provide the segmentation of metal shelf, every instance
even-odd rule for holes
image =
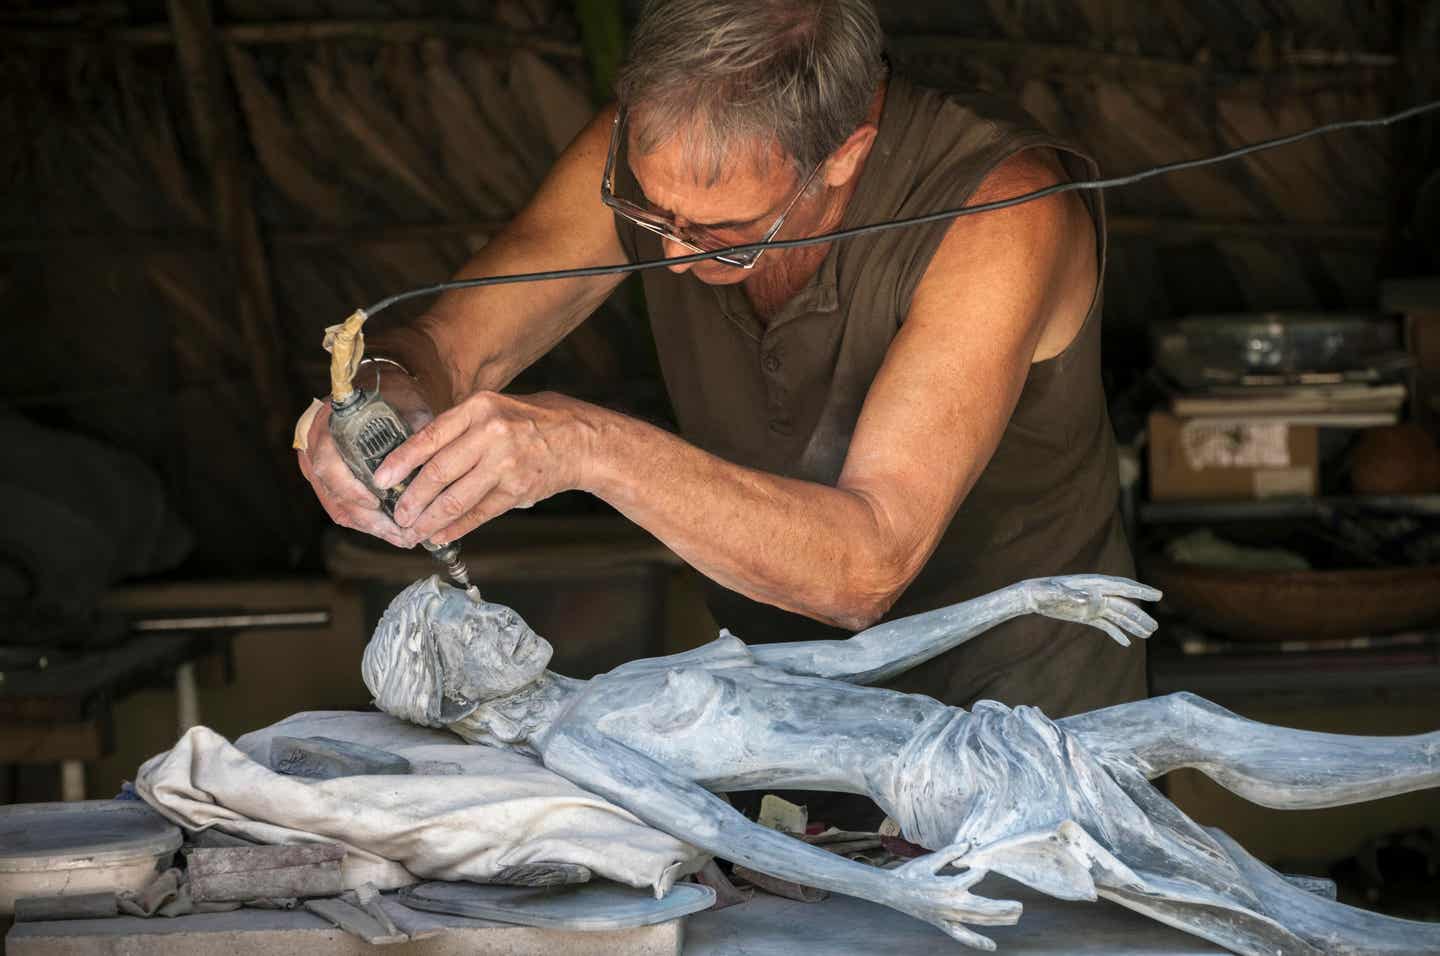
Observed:
[[[1145,524],[1184,523],[1199,523],[1290,518],[1322,518],[1337,512],[1361,512],[1440,517],[1440,494],[1422,495],[1298,497],[1249,500],[1190,502],[1141,502],[1139,510],[1140,521]]]

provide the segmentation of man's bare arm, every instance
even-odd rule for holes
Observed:
[[[493,286],[444,293],[417,322],[395,329],[373,329],[370,350],[396,358],[417,377],[435,414],[476,390],[500,390],[592,313],[621,280],[619,275]],[[457,279],[622,263],[625,259],[611,211],[600,202],[599,192],[614,111],[608,108],[597,115],[561,155],[528,205],[456,274]]]
[[[384,315],[367,327],[367,353],[398,360],[413,375],[406,375],[387,365],[366,366],[366,373],[379,372],[382,393],[417,429],[477,389],[498,390],[584,320],[618,284],[620,276],[608,276],[488,287],[451,292],[437,300],[427,314],[409,326],[390,327]],[[595,118],[559,158],[530,203],[459,271],[459,278],[620,263],[625,259],[611,212],[599,200],[599,189],[614,111],[607,109]],[[340,459],[328,432],[328,406],[314,416],[298,463],[330,517],[339,524],[374,534],[402,547],[412,546],[420,538],[392,522]]]
[[[1147,639],[1155,630],[1157,622],[1130,602],[1134,600],[1158,601],[1161,592],[1124,578],[1100,575],[1075,575],[1062,577],[1035,579],[1016,584],[969,601],[877,625],[846,640],[785,643],[751,646],[750,651],[756,662],[791,673],[863,684],[882,682],[962,644],[1006,620],[1029,613],[1086,624],[1105,632],[1121,645],[1129,645],[1128,635]]]
[[[839,480],[834,487],[777,476],[727,463],[639,424],[602,414],[588,417],[597,450],[582,484],[647,529],[710,579],[759,601],[856,630],[880,619],[925,565],[954,514],[994,454],[1033,361],[1065,346],[1083,321],[1095,289],[1094,225],[1079,199],[1061,196],[954,222],[934,258],[864,403]],[[975,201],[1022,192],[1058,180],[1060,174],[1038,157],[1019,158],[995,173]]]
[[[643,422],[559,395],[520,397],[479,392],[440,417],[391,455],[376,479],[394,482],[423,464],[397,509],[397,522],[419,537],[444,543],[505,512],[572,488],[593,492],[656,536],[708,578],[759,601],[856,630],[878,621],[919,572],[998,445],[1033,361],[1054,355],[1072,339],[1089,310],[1097,282],[1094,225],[1074,196],[1056,196],[951,224],[867,397],[836,487],[770,474],[722,460]],[[1055,157],[1021,156],[993,174],[974,200],[1022,193],[1060,178]]]
[[[547,768],[630,811],[646,823],[717,856],[782,879],[879,902],[930,922],[957,940],[991,950],[992,942],[965,928],[964,924],[1011,925],[1020,917],[1021,904],[973,896],[967,889],[980,877],[933,877],[903,878],[890,871],[856,863],[750,821],[708,790],[594,729],[560,727],[538,747]]]

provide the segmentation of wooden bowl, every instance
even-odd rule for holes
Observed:
[[[1164,591],[1166,603],[1201,628],[1232,639],[1264,641],[1337,639],[1440,626],[1440,566],[1318,571],[1244,571],[1179,564],[1153,554],[1142,559],[1143,581]]]

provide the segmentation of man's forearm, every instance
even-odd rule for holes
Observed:
[[[842,627],[857,629],[872,623],[886,610],[914,573],[912,550],[887,539],[876,512],[865,496],[853,491],[777,476],[729,463],[651,425],[589,405],[579,414],[591,437],[581,488],[598,496],[657,537],[702,574],[751,598]]]
[[[414,381],[414,387],[419,390],[430,410],[435,413],[450,407],[454,401],[456,371],[448,367],[441,357],[434,340],[424,329],[423,324],[418,323],[389,329],[367,337],[366,355],[386,357],[399,363]]]
[[[370,348],[404,364],[421,384],[434,412],[439,413],[475,391],[503,389],[518,373],[544,354],[597,308],[621,279],[617,275],[451,290],[434,301],[420,320],[402,327],[370,327]],[[532,201],[457,272],[455,278],[476,278],[618,263],[625,259],[611,211],[598,200],[598,186],[606,157],[614,110],[602,110],[558,159]]]

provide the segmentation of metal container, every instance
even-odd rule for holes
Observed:
[[[111,891],[138,891],[169,866],[183,839],[180,830],[146,805],[135,801],[92,801],[37,803],[0,806],[0,916],[13,915],[16,898],[66,896]]]
[[[1393,376],[1409,366],[1397,319],[1384,315],[1316,313],[1208,314],[1152,323],[1155,364],[1180,387],[1190,392],[1223,386],[1303,384],[1312,381],[1373,381]]]

